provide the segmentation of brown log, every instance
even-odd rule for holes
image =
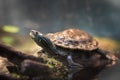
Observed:
[[[21,74],[24,75],[29,76],[31,78],[39,77],[40,80],[42,79],[43,80],[47,80],[51,79],[50,74],[51,76],[51,69],[46,65],[35,61],[29,60],[25,60],[21,63],[20,70]]]
[[[12,73],[15,73],[19,75],[30,76],[28,77],[33,78],[39,76],[40,79],[49,80],[50,78],[49,76],[51,72],[49,67],[42,63],[43,62],[44,62],[42,58],[38,58],[34,56],[30,55],[27,54],[19,51],[17,51],[14,49],[10,47],[5,45],[2,43],[0,43],[0,56],[7,58],[8,60],[9,61],[16,65],[18,65],[17,67],[13,67],[15,66],[11,67],[15,69],[10,69],[12,68],[8,66],[8,69],[12,70]],[[0,77],[1,79],[10,80],[6,78],[10,78],[12,80],[18,80],[15,78],[13,78],[6,75],[0,75]],[[15,68],[19,68],[19,71],[16,71]],[[45,79],[46,78],[48,79]]]
[[[7,58],[8,60],[14,64],[19,65],[20,65],[20,63],[26,59],[29,59],[35,61],[43,62],[43,59],[42,58],[38,58],[34,56],[30,55],[27,54],[16,50],[12,48],[1,43],[0,44],[0,56]]]
[[[50,75],[50,69],[47,65],[34,61],[30,60],[26,59],[28,60],[25,60],[22,62],[20,67],[21,71],[20,72],[25,75],[34,76],[47,75],[45,74]],[[34,73],[34,74],[33,75],[33,73]]]
[[[2,74],[0,74],[0,80],[22,80],[20,79],[11,77],[10,75]]]

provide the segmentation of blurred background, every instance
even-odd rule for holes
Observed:
[[[100,43],[100,47],[105,49],[108,50],[116,52],[114,53],[119,53],[120,49],[120,0],[0,0],[0,41],[12,46],[17,49],[21,50],[24,52],[30,52],[32,53],[38,50],[38,46],[30,39],[29,34],[29,33],[31,29],[35,29],[40,31],[43,33],[55,32],[70,28],[76,28],[81,29],[86,31],[95,37]],[[106,76],[105,76],[100,80],[113,80],[113,76],[111,79]],[[119,70],[115,70],[120,72],[120,69],[116,68]]]
[[[105,40],[104,44],[108,43],[108,42],[112,43],[112,41],[114,45],[110,46],[108,47],[115,47],[116,49],[116,43],[118,48],[119,44],[120,36],[119,37],[120,29],[120,0],[0,0],[0,37],[1,37],[0,41],[4,42],[11,45],[17,46],[18,43],[19,45],[27,43],[24,41],[29,40],[29,31],[32,29],[36,29],[42,32],[42,33],[55,32],[70,28],[75,28],[82,29],[86,31],[92,35],[95,36],[99,37],[99,39],[97,40],[101,41]],[[105,39],[102,38],[105,37]]]

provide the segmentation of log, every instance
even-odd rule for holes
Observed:
[[[51,69],[46,65],[35,61],[29,60],[25,60],[21,63],[20,70],[21,74],[24,75],[29,76],[31,78],[36,78],[36,77],[40,79],[38,80],[48,80],[53,79],[49,76],[53,73],[51,73]]]
[[[2,74],[0,74],[0,80],[22,80],[20,79],[11,77],[10,75]]]
[[[51,80],[50,75],[53,75],[57,73],[52,72],[56,69],[54,68],[52,71],[47,65],[43,64],[45,63],[42,57],[41,59],[39,56],[39,58],[32,55],[28,55],[28,53],[24,53],[20,51],[18,51],[14,49],[13,48],[6,45],[2,43],[0,43],[0,56],[1,56],[8,59],[8,61],[9,61],[15,65],[18,65],[14,67],[10,66],[7,67],[8,69],[11,73],[15,73],[19,75],[28,76],[31,78],[33,78],[39,76],[39,79],[41,75],[43,79],[46,80]],[[52,78],[53,79],[56,77]],[[45,79],[46,78],[48,79]]]
[[[33,76],[39,76],[46,75],[46,73],[49,77],[50,73],[50,69],[47,65],[34,61],[30,60],[26,59],[28,60],[24,60],[21,64],[20,68],[21,70],[20,71],[23,75],[27,75],[35,77]],[[34,74],[33,75],[33,73],[34,73]]]
[[[7,58],[8,60],[14,64],[19,65],[20,65],[20,63],[26,59],[30,59],[31,60],[40,62],[44,62],[42,58],[38,58],[34,56],[30,55],[27,54],[20,51],[18,51],[10,47],[5,45],[2,43],[0,43],[0,56]]]

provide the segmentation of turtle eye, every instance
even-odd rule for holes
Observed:
[[[41,42],[41,38],[40,40],[37,41],[40,42]]]
[[[36,35],[38,35],[38,32],[36,32]]]

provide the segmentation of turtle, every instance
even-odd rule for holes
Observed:
[[[53,53],[58,54],[62,56],[67,56],[67,60],[70,67],[79,67],[83,68],[84,66],[73,61],[72,57],[75,53],[74,50],[78,50],[82,51],[80,50],[89,51],[94,51],[98,52],[102,57],[103,55],[103,57],[108,59],[108,58],[107,54],[98,47],[98,41],[91,36],[90,34],[85,31],[79,29],[75,29],[72,28],[68,29],[58,32],[53,33],[49,33],[45,35],[44,35],[40,32],[36,30],[31,30],[30,33],[31,38],[36,42],[36,44],[43,48],[43,50],[47,52],[48,53]]]

